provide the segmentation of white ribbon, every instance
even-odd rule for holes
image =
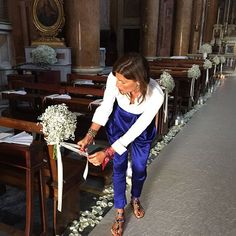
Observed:
[[[62,205],[62,200],[63,184],[63,167],[61,155],[60,149],[61,145],[60,144],[56,144],[57,161],[58,175],[58,204],[57,208],[61,213]]]
[[[165,97],[164,112],[164,121],[166,124],[168,113],[168,93],[165,89]]]
[[[216,73],[216,63],[214,66],[214,76]]]
[[[193,102],[194,101],[194,97],[193,99],[194,95],[194,88],[195,82],[195,78],[192,78],[191,82],[190,95],[191,98]]]
[[[207,57],[207,53],[205,51],[203,54],[203,58],[206,59]]]
[[[78,149],[76,144],[67,143],[65,142],[61,142],[63,143],[58,144],[60,143],[53,144],[56,145],[57,162],[58,176],[58,204],[57,208],[61,213],[62,208],[63,182],[63,166],[61,154],[60,148],[62,146],[72,151],[76,152],[80,155],[87,157],[88,157],[88,153],[87,152],[83,152]],[[88,159],[86,165],[83,175],[83,178],[86,180],[88,172]]]
[[[84,152],[78,149],[78,146],[75,144],[64,142],[62,142],[62,146],[70,150],[78,153],[78,154],[87,158],[89,154],[86,152]],[[88,160],[87,160],[85,168],[83,175],[84,180],[86,180],[88,173]]]
[[[220,69],[221,74],[222,76],[222,71],[223,65],[221,62]]]
[[[209,69],[206,69],[206,78],[205,85],[207,86],[209,79]]]

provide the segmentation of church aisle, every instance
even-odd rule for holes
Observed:
[[[235,186],[236,178],[236,127],[235,123],[236,119],[236,111],[235,107],[236,95],[236,76],[229,76],[211,97],[207,101],[205,105],[200,109],[169,144],[163,149],[159,155],[148,168],[148,177],[144,187],[143,193],[141,198],[143,205],[146,210],[146,216],[142,219],[138,220],[133,216],[129,204],[126,210],[126,224],[124,236],[161,236],[174,235],[212,236],[222,235],[232,236],[236,235],[236,190]],[[111,235],[110,230],[111,225],[114,219],[115,210],[113,208],[104,218],[101,222],[89,235],[93,236],[102,235]]]

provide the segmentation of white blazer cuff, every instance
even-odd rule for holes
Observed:
[[[118,139],[116,142],[115,142],[111,145],[112,147],[115,151],[116,152],[120,155],[121,155],[126,151],[127,151],[126,147],[123,146],[119,141]]]

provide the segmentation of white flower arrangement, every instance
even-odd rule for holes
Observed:
[[[188,78],[192,78],[197,79],[200,77],[201,73],[200,68],[199,70],[199,65],[193,64],[191,68],[189,69],[188,70]]]
[[[206,43],[202,45],[201,46],[199,50],[200,53],[212,53],[212,46],[208,43]]]
[[[214,64],[214,65],[218,65],[220,62],[220,60],[218,56],[215,56],[212,60]]]
[[[72,139],[73,141],[75,137],[74,133],[76,128],[76,125],[77,121],[76,116],[73,112],[69,111],[67,106],[64,104],[60,104],[58,105],[54,105],[47,107],[47,108],[43,114],[39,117],[40,123],[43,127],[43,130],[42,130],[45,135],[45,140],[46,140],[48,144],[59,144],[65,140]]]
[[[37,64],[41,64],[52,65],[56,63],[57,61],[56,55],[57,55],[55,50],[53,48],[46,45],[41,45],[32,50],[32,59],[33,63]]]
[[[62,203],[63,181],[63,166],[60,148],[64,140],[70,139],[74,140],[75,136],[74,134],[76,127],[76,121],[77,123],[76,115],[68,110],[68,107],[64,104],[57,105],[53,105],[48,107],[43,114],[39,117],[40,123],[43,127],[42,130],[45,136],[45,140],[46,140],[48,145],[54,145],[54,156],[57,160],[58,178],[58,208],[57,206],[58,211],[62,211]],[[88,167],[88,161],[86,165]]]
[[[208,69],[212,68],[212,62],[210,60],[206,59],[205,60],[203,65],[204,69]]]
[[[175,86],[175,83],[173,77],[167,72],[165,71],[161,74],[159,82],[160,86],[164,87],[164,88],[167,92],[168,93],[172,92]]]
[[[223,64],[226,62],[226,58],[224,56],[220,56],[220,63]]]

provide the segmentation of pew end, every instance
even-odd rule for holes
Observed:
[[[62,212],[57,212],[57,165],[56,161],[53,157],[53,146],[47,146],[45,141],[42,138],[42,127],[38,123],[4,117],[0,117],[0,126],[8,127],[13,129],[22,130],[29,132],[36,133],[40,138],[32,144],[32,148],[22,145],[0,143],[0,163],[5,164],[11,161],[12,168],[2,168],[3,165],[0,166],[2,172],[1,179],[5,184],[9,184],[28,191],[30,191],[38,182],[33,175],[28,176],[29,180],[25,182],[24,180],[26,176],[20,165],[26,164],[22,160],[23,157],[28,158],[28,168],[31,168],[30,163],[35,163],[36,167],[41,166],[42,168],[40,174],[44,181],[41,186],[34,189],[44,189],[45,198],[49,197],[53,199],[53,235],[62,234],[71,221],[79,216],[80,206],[80,186],[83,181],[82,174],[85,167],[78,160],[63,156],[63,170],[64,174],[63,193],[63,205]],[[26,221],[29,225],[30,233],[25,235],[31,235],[32,228],[30,219],[32,218],[32,213],[28,213]],[[31,209],[32,209],[31,205],[33,204],[32,196],[26,205]],[[34,149],[30,152],[35,145],[35,142],[39,145],[40,149]],[[21,153],[21,158],[16,158],[17,153]],[[39,157],[40,165],[36,161],[36,157]],[[46,215],[44,217],[44,223],[47,224]],[[32,183],[31,189],[26,183]],[[13,154],[9,153],[9,146]],[[16,172],[15,168],[21,169]],[[13,157],[9,159],[9,155]],[[15,160],[19,160],[17,164]],[[43,206],[46,206],[45,201]]]

